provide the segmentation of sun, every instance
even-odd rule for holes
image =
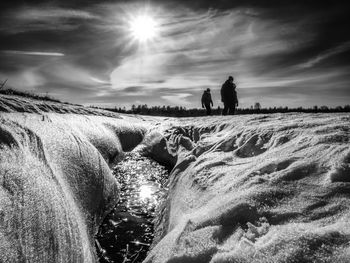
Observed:
[[[156,36],[158,32],[158,26],[155,20],[151,16],[147,15],[139,15],[139,16],[132,18],[129,24],[130,24],[130,29],[132,37],[141,42],[145,42],[151,40],[153,40]]]

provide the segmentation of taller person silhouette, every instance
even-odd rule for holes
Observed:
[[[236,86],[234,82],[233,83],[234,79],[231,75],[229,77],[222,86],[221,91],[221,99],[224,104],[224,108],[222,112],[222,115],[233,115],[235,114],[235,110],[238,105],[238,101],[236,89]]]

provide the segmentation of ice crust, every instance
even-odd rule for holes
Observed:
[[[147,129],[140,119],[127,117],[111,118],[107,117],[49,113],[45,114],[17,113],[0,113],[0,258],[0,262],[96,262],[94,243],[94,235],[103,217],[118,200],[118,188],[109,166],[123,156],[124,151],[130,150],[141,142]]]
[[[350,143],[350,114],[304,114],[292,113],[287,114],[192,118],[173,120],[171,127],[167,127],[163,133],[166,139],[167,151],[177,157],[177,161],[170,175],[171,179],[169,194],[162,216],[163,225],[159,229],[161,238],[147,257],[146,263],[163,263],[284,262],[350,262]]]

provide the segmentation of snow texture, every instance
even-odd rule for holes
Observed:
[[[178,263],[269,262],[350,262],[350,144],[350,114],[292,114],[251,115],[228,117],[212,117],[175,119],[163,129],[168,153],[176,157],[176,164],[171,173],[170,188],[166,206],[161,215],[162,225],[157,226],[160,237],[146,259],[145,263]]]
[[[0,112],[16,113],[17,112],[40,113],[38,114],[47,113],[59,113],[63,114],[70,113],[90,115],[94,115],[114,117],[118,117],[119,115],[115,113],[94,108],[86,107],[80,105],[76,105],[67,103],[63,103],[51,101],[46,101],[37,99],[22,97],[24,96],[8,95],[0,94]]]
[[[1,110],[9,113],[0,113],[0,262],[96,262],[93,234],[103,217],[117,201],[117,184],[108,166],[121,159],[124,152],[134,149],[172,167],[169,193],[158,221],[156,239],[145,262],[151,263],[294,262],[350,262],[350,145],[350,114],[287,114],[202,117],[178,119],[114,115],[115,118],[103,117],[104,112],[95,111],[86,115],[70,114],[75,113],[86,114],[83,108],[77,109],[70,105],[60,105],[68,114],[58,114],[61,108],[39,107],[40,102],[22,101],[1,96]]]
[[[43,115],[26,113],[1,113],[0,119],[0,262],[96,262],[94,242],[94,235],[105,214],[112,208],[118,200],[118,190],[116,181],[111,172],[109,165],[123,157],[123,152],[131,150],[142,141],[146,130],[145,126],[140,119],[124,117],[115,118],[69,114],[48,113]]]

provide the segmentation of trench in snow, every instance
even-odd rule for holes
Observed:
[[[128,262],[133,263],[142,262],[146,257],[154,237],[154,228],[161,205],[166,196],[168,188],[167,186],[169,173],[167,169],[151,159],[141,156],[137,153],[131,152],[126,155],[124,159],[116,165],[113,172],[118,181],[120,189],[120,200],[110,213],[106,216],[99,229],[96,239],[96,247],[100,263],[124,263]]]

